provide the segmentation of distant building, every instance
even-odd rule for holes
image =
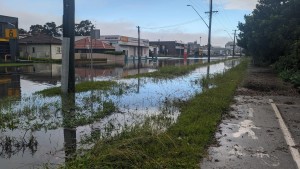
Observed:
[[[229,55],[233,55],[233,47],[234,43],[232,42],[228,42],[225,44],[225,48],[227,49],[227,54]],[[235,46],[235,55],[240,55],[240,53],[242,49],[241,47],[237,46]]]
[[[184,54],[185,44],[181,42],[177,41],[151,41],[150,44],[150,46],[157,47],[156,51],[157,51],[159,56],[183,56]],[[154,50],[153,52],[155,52]]]
[[[18,27],[18,19],[19,18],[0,15],[0,62],[4,61],[10,59],[8,60],[16,61],[18,53],[17,54],[18,46],[18,31],[17,33]]]
[[[193,41],[195,42],[190,42],[187,44],[188,48],[188,55],[197,56],[199,56],[201,53],[199,49],[200,49],[200,44],[197,44],[197,41]]]
[[[104,42],[109,44],[115,47],[115,51],[120,51],[124,53],[125,55],[130,56],[138,56],[138,38],[129,37],[125,36],[117,35],[106,35],[104,36],[100,36],[100,40],[104,41]],[[140,39],[140,42],[141,56],[144,57],[146,56],[149,57],[149,40],[145,39]]]
[[[48,35],[42,34],[36,34],[38,35],[34,35],[23,38],[19,40],[20,52],[20,56],[28,58],[29,57],[40,58],[57,59],[61,59],[62,57],[62,41],[59,39]]]
[[[111,45],[100,40],[93,39],[91,43],[91,41],[89,37],[88,37],[75,41],[75,53],[90,53],[92,48],[92,53],[104,53],[110,51],[115,51],[115,47],[111,46]]]

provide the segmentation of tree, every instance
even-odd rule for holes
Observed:
[[[43,27],[42,33],[44,33],[50,36],[60,36],[61,34],[59,32],[59,27],[56,26],[55,22],[47,22]]]
[[[19,28],[18,31],[19,34],[24,34],[22,35],[27,34],[28,34],[28,32],[22,28]]]
[[[60,27],[55,25],[57,24],[54,22],[48,22],[43,25],[43,26],[38,24],[34,25],[31,25],[29,33],[32,34],[45,34],[51,36],[60,36],[61,34],[59,28]]]
[[[37,24],[35,25],[31,25],[30,28],[29,33],[32,34],[41,34],[42,33],[44,28],[43,27],[42,25]]]
[[[299,38],[300,32],[300,21],[299,17],[300,15],[299,11],[300,5],[299,0],[282,0],[278,1],[270,0],[260,0],[256,8],[251,15],[245,16],[245,23],[239,23],[238,27],[240,31],[238,42],[238,45],[246,49],[253,57],[255,63],[260,64],[270,64],[276,62],[279,58],[279,57],[288,53],[291,48],[290,46],[295,42],[295,37]]]
[[[91,30],[95,28],[95,26],[93,25],[91,21],[87,20],[85,20],[81,21],[79,24],[75,24],[75,36],[90,36]]]

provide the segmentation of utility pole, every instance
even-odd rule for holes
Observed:
[[[202,37],[200,35],[200,41],[199,44],[201,48],[201,39]]]
[[[234,30],[234,36],[233,49],[233,58],[235,55],[235,46],[236,46],[235,42],[236,36],[236,31],[238,30]]]
[[[67,43],[66,44],[67,48],[63,49],[65,50],[67,55],[64,56],[66,60],[68,63],[63,64],[64,69],[66,74],[66,76],[68,76],[66,84],[62,84],[62,88],[63,90],[63,85],[67,85],[68,86],[64,89],[67,89],[67,91],[62,91],[65,93],[75,93],[75,74],[74,57],[74,53],[75,33],[75,0],[64,0],[63,3],[63,8],[64,12],[63,17],[63,38],[66,39]],[[67,66],[69,68],[66,68],[66,64]]]
[[[219,11],[214,11],[212,10],[213,8],[212,0],[210,0],[210,11],[205,13],[209,13],[209,29],[208,44],[208,63],[210,63],[211,49],[211,33],[212,19],[212,15],[213,13],[217,13]]]
[[[91,74],[92,78],[91,76],[92,82],[94,78],[93,67],[93,36],[92,38],[93,26],[91,29],[90,35],[89,39],[90,37],[90,60],[91,66],[90,64],[90,69],[92,76]]]
[[[141,61],[140,50],[140,26],[137,26],[138,30],[138,74],[140,74],[140,65]]]

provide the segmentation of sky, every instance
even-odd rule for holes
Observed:
[[[206,25],[192,8],[186,5],[192,5],[208,25],[209,17],[205,12],[209,11],[209,0],[75,0],[75,13],[76,23],[85,20],[89,20],[95,25],[97,29],[100,29],[101,35],[120,35],[132,37],[137,37],[137,26],[141,26],[141,38],[153,41],[181,41],[185,43],[196,41],[202,45],[206,45],[208,40],[208,29]],[[58,25],[61,25],[63,12],[63,0],[0,0],[0,15],[19,17],[19,27],[28,30],[31,25],[39,24],[43,25],[48,22],[54,22]],[[224,46],[227,42],[232,41],[233,35],[233,30],[237,29],[238,22],[244,22],[244,15],[250,15],[258,1],[256,0],[213,0],[213,10],[218,12],[213,14],[212,23],[212,46]]]

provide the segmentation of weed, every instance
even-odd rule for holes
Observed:
[[[243,78],[247,65],[246,61],[228,71],[223,75],[216,75],[209,80],[216,86],[199,94],[185,102],[178,102],[177,105],[180,109],[181,114],[179,116],[176,123],[170,124],[165,132],[162,132],[160,127],[154,127],[161,122],[168,125],[169,121],[166,117],[151,117],[142,125],[137,125],[133,127],[126,128],[126,130],[118,135],[108,138],[100,139],[91,150],[84,155],[79,157],[61,168],[199,168],[199,161],[206,152],[206,147],[212,140],[214,133],[221,118],[222,114],[226,112],[232,100],[236,88]]]
[[[112,81],[100,81],[92,82],[88,81],[90,82],[84,82],[77,84],[76,84],[75,88],[76,92],[82,92],[94,90],[108,90],[113,86],[117,84],[116,82]],[[61,88],[59,87],[55,87],[51,88],[36,92],[36,94],[40,94],[44,96],[50,96],[61,95]]]
[[[214,61],[210,63],[204,63],[206,64],[200,63],[202,64],[196,64],[184,66],[179,66],[181,67],[175,66],[166,66],[161,68],[157,71],[148,73],[140,74],[126,77],[129,78],[146,77],[150,77],[163,79],[168,78],[172,78],[180,76],[185,75],[199,67],[204,66],[211,64],[214,64],[225,61],[223,60],[219,60],[221,61]]]

